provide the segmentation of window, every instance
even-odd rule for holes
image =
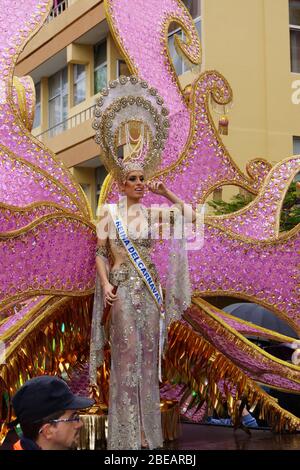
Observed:
[[[183,32],[175,22],[170,25],[169,40],[168,39],[169,46],[169,50],[177,75],[180,75],[186,72],[189,68],[182,58],[178,55],[175,46],[175,35],[178,35],[184,42],[185,36]],[[183,2],[186,6],[190,12],[195,24],[199,36],[201,37],[201,0],[183,0]]]
[[[300,155],[300,137],[298,136],[294,136],[293,139],[293,154],[296,155]],[[294,182],[300,182],[300,172],[298,173],[297,173],[294,179]]]
[[[107,42],[105,41],[94,46],[94,94],[97,94],[103,88],[107,86]]]
[[[68,113],[68,71],[66,66],[65,68],[55,74],[49,78],[48,87],[49,85],[49,118],[50,136],[52,137],[64,131],[67,127],[67,123],[66,121]]]
[[[290,32],[290,39],[291,61],[291,71],[295,73],[300,73],[300,0],[289,0]]]
[[[41,86],[40,82],[35,85],[36,100],[35,115],[33,126],[33,128],[36,128],[40,126],[41,124]]]
[[[73,67],[73,78],[74,82],[73,95],[73,104],[74,106],[80,103],[86,99],[86,65],[74,64]]]
[[[117,62],[117,77],[124,76],[130,76],[130,73],[127,65],[125,61],[120,59],[118,59]]]
[[[201,0],[183,0],[183,2],[189,11],[193,19],[200,17],[201,13]]]
[[[293,154],[296,155],[300,155],[300,137],[296,136],[294,136],[293,139]]]

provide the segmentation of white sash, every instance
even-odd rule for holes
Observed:
[[[115,204],[110,204],[109,207],[116,230],[130,260],[138,273],[146,285],[160,312],[160,320],[159,361],[159,380],[162,381],[161,366],[161,359],[163,352],[165,317],[165,313],[163,305],[162,290],[160,284],[157,288],[149,270],[139,254],[138,250],[129,238],[126,232],[124,225],[120,216],[117,212],[117,208]]]

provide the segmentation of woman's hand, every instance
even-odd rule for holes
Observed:
[[[117,295],[113,293],[114,286],[109,283],[108,283],[104,285],[103,290],[103,295],[105,303],[105,304],[112,305],[117,299]]]
[[[153,182],[148,184],[148,188],[152,193],[167,197],[168,191],[168,190],[163,182]]]

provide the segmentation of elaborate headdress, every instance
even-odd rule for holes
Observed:
[[[134,76],[129,77],[121,76],[118,80],[110,81],[108,88],[103,89],[96,103],[95,116],[93,127],[96,131],[95,141],[99,144],[102,150],[101,158],[106,169],[119,181],[123,181],[128,172],[142,169],[146,179],[150,178],[155,172],[160,163],[161,155],[168,135],[169,123],[168,117],[169,111],[163,105],[164,101],[158,94],[156,89],[149,87],[148,83]],[[125,133],[125,141],[129,144],[129,123],[135,123],[141,127],[143,137],[138,147],[138,151],[130,152],[128,158],[119,157],[118,152],[122,133]]]

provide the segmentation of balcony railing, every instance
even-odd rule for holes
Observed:
[[[52,2],[54,3],[52,10],[51,10],[47,20],[48,23],[52,21],[53,19],[57,17],[61,14],[68,8],[69,4],[69,0],[64,0],[59,3],[56,1]]]
[[[94,105],[67,119],[48,129],[42,133],[36,136],[41,141],[48,138],[52,138],[58,135],[67,130],[74,128],[88,120],[94,118],[94,113],[95,105]]]

